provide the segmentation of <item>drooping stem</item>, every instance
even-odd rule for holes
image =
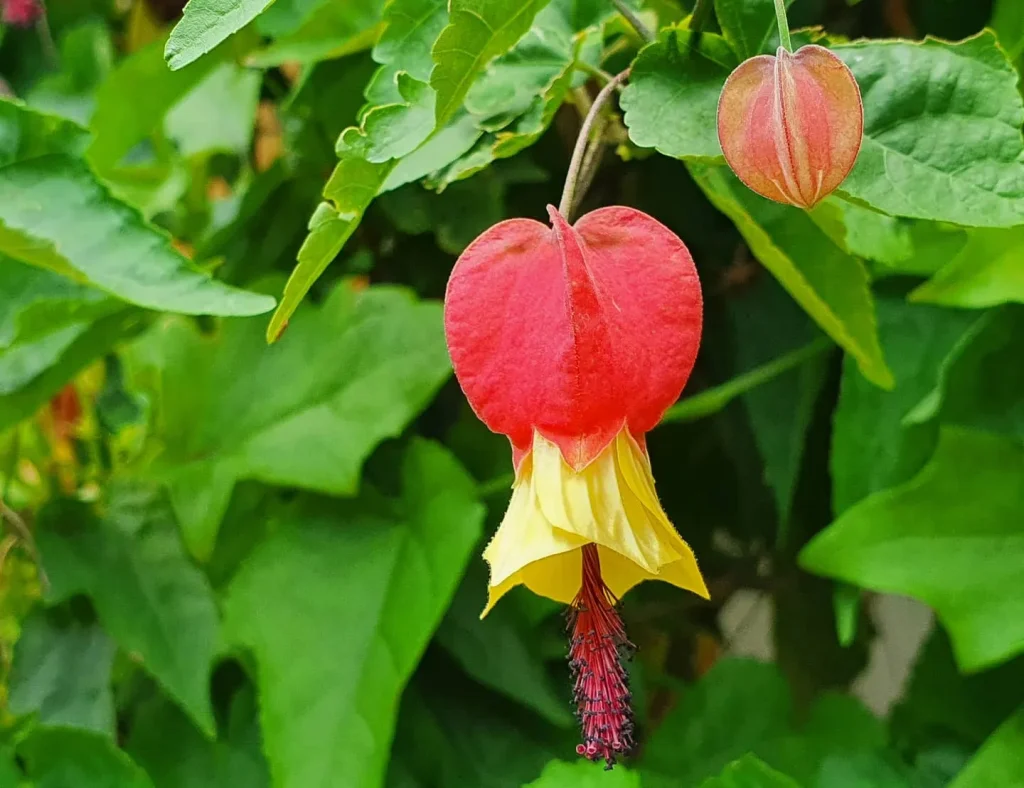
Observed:
[[[636,13],[624,0],[612,0],[613,4],[620,13],[634,29],[639,37],[645,42],[649,42],[653,41],[655,37],[653,32],[649,30]]]
[[[567,221],[571,221],[571,213],[577,199],[576,192],[585,151],[596,120],[603,107],[618,87],[629,76],[629,68],[614,77],[603,87],[594,100],[582,124],[571,158],[559,206],[559,211]]]
[[[603,137],[609,122],[607,116],[602,114],[599,118],[592,133],[592,137],[584,155],[578,179],[577,192],[581,197],[589,191],[600,165],[605,148],[605,143]]]
[[[785,0],[775,0],[775,8],[781,44],[787,51],[792,51],[792,44],[785,5]]]

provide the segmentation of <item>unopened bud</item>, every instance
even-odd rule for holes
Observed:
[[[739,178],[754,191],[767,198],[809,209],[837,188],[852,169],[860,149],[863,131],[863,107],[859,87],[850,69],[832,51],[817,45],[806,45],[793,54],[780,47],[776,56],[762,55],[747,60],[738,66],[725,83],[718,106],[718,135],[727,162]]]

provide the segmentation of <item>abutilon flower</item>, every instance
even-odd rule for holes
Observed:
[[[859,88],[853,73],[834,53],[818,45],[806,45],[793,54],[780,46],[776,56],[764,55],[753,57],[740,64],[727,79],[720,97],[717,119],[719,139],[728,164],[748,188],[767,198],[809,209],[836,189],[851,171],[861,147],[863,128],[863,106]]]
[[[0,13],[0,20],[5,24],[22,27],[31,26],[43,13],[43,8],[39,0],[2,0],[2,13]]]
[[[474,411],[489,428],[510,438],[516,475],[508,511],[484,554],[491,571],[486,612],[516,584],[569,606],[570,658],[583,741],[577,752],[593,760],[605,759],[609,766],[634,746],[628,679],[622,660],[632,648],[614,606],[626,591],[643,580],[662,580],[705,597],[709,596],[693,553],[669,521],[657,498],[644,438],[678,397],[694,364],[700,340],[702,303],[699,281],[689,252],[679,238],[649,215],[627,207],[608,207],[586,214],[571,227],[555,208],[548,206],[553,227],[528,219],[505,220],[483,233],[464,251],[453,269],[445,300],[445,333],[455,373]]]

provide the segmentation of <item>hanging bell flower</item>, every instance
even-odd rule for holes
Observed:
[[[708,597],[694,554],[669,521],[657,498],[644,438],[677,399],[692,369],[700,342],[702,303],[699,281],[690,254],[680,239],[653,218],[629,207],[608,207],[591,212],[570,226],[557,209],[548,207],[553,228],[528,218],[503,221],[483,233],[464,251],[453,269],[445,300],[445,330],[455,373],[474,411],[489,428],[510,438],[516,475],[508,511],[484,554],[491,571],[486,614],[510,588],[520,585],[570,607],[570,660],[583,742],[577,749],[581,755],[610,764],[633,747],[630,696],[622,660],[631,647],[615,607],[618,599],[642,580],[661,580]]]
[[[720,96],[717,119],[719,141],[729,166],[750,189],[769,199],[808,209],[837,189],[852,169],[861,146],[863,130],[863,107],[859,88],[853,73],[834,53],[819,45],[807,45],[792,53],[780,46],[776,56],[762,55],[743,61],[728,78]]]

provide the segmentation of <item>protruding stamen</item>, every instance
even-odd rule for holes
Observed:
[[[569,611],[569,627],[570,635],[569,664],[575,681],[574,698],[583,741],[577,748],[577,753],[591,760],[604,759],[609,770],[619,757],[630,754],[634,746],[633,731],[634,727],[627,673],[622,660],[635,650],[614,607],[616,601],[602,579],[597,545],[589,544],[582,548],[582,577],[580,590]]]

